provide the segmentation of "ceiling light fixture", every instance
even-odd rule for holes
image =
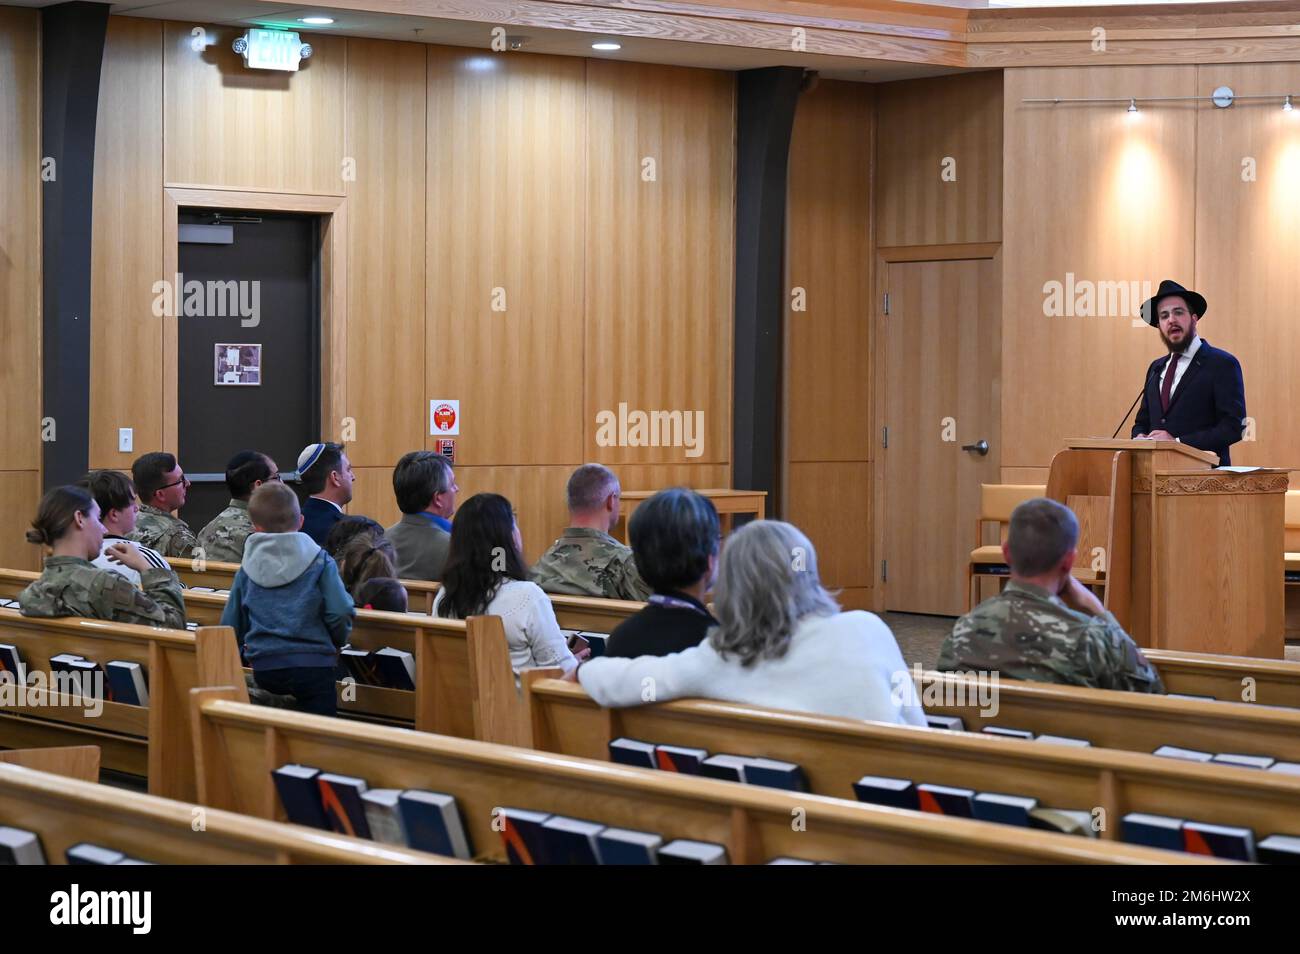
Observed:
[[[335,22],[333,18],[321,16],[310,16],[301,18],[299,22],[310,25],[330,25]]]
[[[592,49],[597,51],[606,52],[611,52],[621,50],[621,44],[613,41],[599,41],[592,44]]]

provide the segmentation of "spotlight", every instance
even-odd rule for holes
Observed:
[[[617,51],[621,49],[621,44],[613,41],[599,41],[592,44],[592,49],[597,51],[608,52]]]
[[[300,22],[309,25],[330,25],[335,22],[333,18],[321,16],[307,16],[309,17],[300,18]]]

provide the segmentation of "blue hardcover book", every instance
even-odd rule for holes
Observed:
[[[1244,827],[1214,825],[1200,822],[1189,821],[1183,827],[1184,849],[1191,853],[1252,863],[1256,861],[1256,854],[1254,834],[1252,830]]]
[[[367,784],[363,779],[332,773],[322,773],[316,777],[323,809],[330,828],[337,833],[355,837],[371,838],[362,795],[367,789]]]
[[[42,865],[46,863],[39,837],[36,833],[21,829],[0,825],[0,866],[23,865]]]
[[[746,781],[746,768],[752,760],[746,757],[726,754],[718,754],[705,759],[700,765],[700,774],[706,777],[729,781],[742,783]]]
[[[974,818],[981,820],[1025,827],[1030,827],[1030,813],[1038,807],[1038,800],[1028,797],[996,793],[980,793],[975,796],[973,803]]]
[[[398,801],[401,791],[396,789],[369,789],[362,793],[363,808],[372,839],[382,843],[407,847],[408,842],[398,807]]]
[[[0,644],[0,683],[11,682],[26,684],[26,667],[22,660],[21,653],[16,646],[9,644]]]
[[[664,745],[656,745],[655,749],[656,765],[661,770],[696,775],[702,774],[701,769],[702,763],[709,757],[706,749]]]
[[[1275,864],[1300,865],[1300,838],[1292,836],[1273,834],[1260,841],[1257,846],[1257,855],[1259,863]]]
[[[927,724],[930,728],[934,728],[951,731],[965,731],[965,727],[963,719],[958,716],[928,715],[926,717]]]
[[[1266,770],[1268,771],[1286,774],[1300,775],[1300,763],[1292,762],[1276,762]]]
[[[585,632],[582,634],[587,641],[591,651],[589,658],[593,659],[607,654],[608,634],[589,633]]]
[[[813,861],[791,857],[780,857],[769,860],[766,865],[816,865],[819,863]]]
[[[783,761],[763,758],[751,758],[745,766],[745,780],[749,784],[778,788],[802,793],[807,790],[806,781],[801,767],[796,764]]]
[[[415,690],[415,667],[413,654],[405,651],[389,647],[385,647],[370,654],[383,685],[389,688],[410,691]]]
[[[920,810],[924,812],[970,818],[974,816],[973,804],[975,792],[969,789],[929,784],[917,785],[917,792]]]
[[[317,780],[321,774],[319,769],[297,764],[287,764],[272,771],[273,781],[289,822],[329,831],[330,826],[323,809],[320,790]]]
[[[550,814],[513,808],[499,808],[496,814],[509,863],[515,865],[539,865],[547,863],[546,847],[542,827],[545,821],[550,818]]]
[[[364,685],[382,685],[375,661],[369,651],[346,646],[340,651],[340,664],[357,684]]]
[[[912,780],[898,778],[870,776],[864,776],[853,784],[853,790],[858,800],[865,803],[912,810],[919,810],[919,802],[916,787]]]
[[[652,769],[657,767],[656,746],[651,743],[628,738],[617,738],[608,743],[611,762]]]
[[[1176,851],[1184,851],[1184,838],[1182,830],[1185,823],[1183,819],[1144,813],[1129,813],[1122,818],[1121,837],[1125,842]]]
[[[721,845],[678,838],[659,849],[658,856],[660,865],[724,865],[728,863],[725,847]]]
[[[545,845],[546,864],[595,865],[600,863],[598,836],[605,826],[588,821],[560,816],[551,816],[542,824],[542,835]]]
[[[597,835],[597,844],[601,865],[653,865],[658,863],[657,854],[663,843],[662,838],[656,834],[624,829],[606,828]]]
[[[1035,736],[1031,731],[1006,727],[994,726],[986,726],[980,732],[1000,737],[1033,740]]]
[[[146,674],[143,666],[138,663],[126,661],[110,661],[105,668],[112,701],[124,704],[140,706],[148,706],[149,702]]]
[[[87,843],[79,843],[68,848],[66,852],[66,860],[69,865],[113,865],[118,864],[126,857],[124,853]]]
[[[1078,747],[1091,747],[1090,741],[1071,737],[1065,737],[1053,735],[1038,735],[1035,740],[1043,743],[1064,745]]]
[[[410,848],[465,860],[471,859],[471,846],[454,797],[448,794],[419,790],[406,790],[398,797],[398,807]]]
[[[67,692],[82,695],[81,673],[72,666],[73,662],[80,661],[84,657],[71,653],[61,653],[49,658],[49,664],[51,676],[50,687],[52,692]]]
[[[106,699],[106,677],[98,663],[81,657],[77,659],[71,660],[67,663],[69,671],[76,674],[84,698],[91,699]]]

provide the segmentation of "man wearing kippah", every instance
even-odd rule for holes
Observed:
[[[343,507],[351,502],[353,495],[354,472],[341,444],[326,442],[308,445],[298,457],[298,472],[303,491],[308,495],[302,505],[303,524],[300,530],[324,547],[330,530],[343,515]]]

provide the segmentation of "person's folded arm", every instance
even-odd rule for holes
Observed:
[[[697,694],[700,686],[707,682],[702,676],[709,668],[711,652],[707,646],[698,646],[667,656],[645,656],[630,658],[601,657],[584,663],[578,670],[578,681],[601,706],[622,707],[668,701]]]

